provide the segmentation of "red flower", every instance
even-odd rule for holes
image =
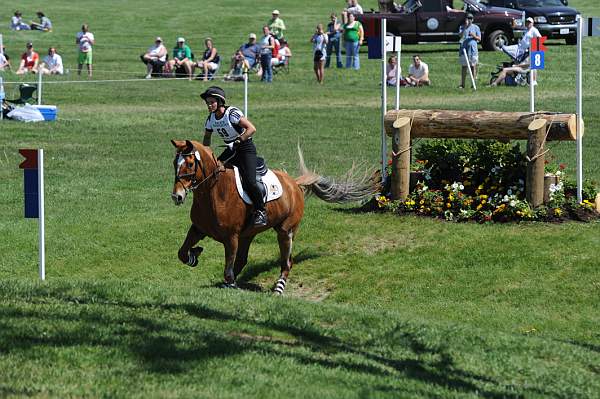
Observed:
[[[564,163],[560,163],[559,165],[559,169],[562,170],[566,169],[566,164]]]

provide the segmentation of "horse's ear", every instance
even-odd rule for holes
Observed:
[[[171,140],[172,145],[177,148],[181,148],[185,147],[186,143],[185,141],[179,140]]]
[[[187,152],[191,152],[194,148],[194,146],[190,140],[186,140],[185,142],[186,150]]]

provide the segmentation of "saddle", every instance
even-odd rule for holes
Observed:
[[[266,164],[263,158],[257,157],[256,181],[265,203],[280,198],[283,193],[283,189],[281,183],[276,175],[271,170],[267,168]],[[240,175],[237,166],[233,166],[235,177],[236,185],[238,193],[244,202],[249,205],[253,204],[248,194],[244,191]]]

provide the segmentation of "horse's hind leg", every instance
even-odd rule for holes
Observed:
[[[203,250],[203,247],[192,247],[207,235],[201,232],[196,226],[192,225],[189,229],[185,240],[178,252],[178,257],[182,263],[187,264],[193,267],[197,266],[198,262],[198,257]]]
[[[239,238],[238,248],[234,264],[234,275],[236,279],[240,273],[247,263],[248,258],[249,248],[254,238],[254,236],[250,237]]]
[[[286,285],[288,276],[293,264],[292,259],[292,252],[293,240],[297,227],[295,227],[288,230],[277,230],[277,235],[280,251],[280,256],[281,272],[279,278],[275,284],[274,291],[277,294],[282,294]]]

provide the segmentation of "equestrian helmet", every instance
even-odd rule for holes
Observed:
[[[223,89],[217,86],[212,86],[208,88],[207,88],[205,92],[203,92],[200,96],[205,102],[208,97],[212,97],[216,99],[218,103],[224,105],[226,101],[226,95]]]

